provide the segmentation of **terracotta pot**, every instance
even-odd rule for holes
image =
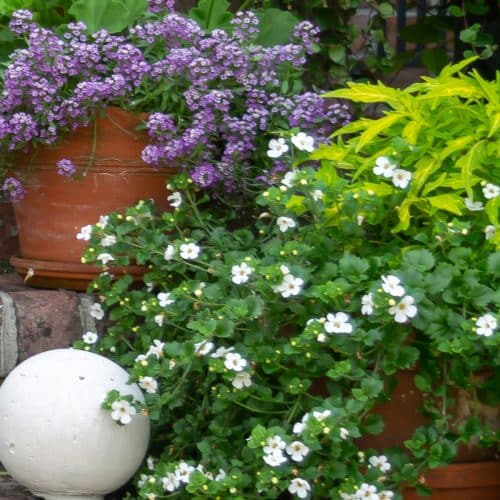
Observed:
[[[33,154],[24,156],[18,160],[23,165],[19,172],[27,172],[25,184],[26,194],[24,198],[13,203],[19,235],[20,256],[11,259],[12,264],[31,286],[84,290],[92,278],[101,271],[98,267],[80,264],[86,243],[75,238],[82,226],[96,223],[100,216],[115,211],[121,211],[142,199],[154,199],[159,210],[168,210],[166,183],[175,169],[152,169],[141,160],[141,152],[148,143],[147,133],[135,130],[141,121],[141,117],[117,108],[107,108],[90,126],[78,129],[53,147],[40,149]],[[72,179],[57,174],[56,162],[63,158],[71,160],[78,169]],[[141,271],[134,267],[135,277],[140,280]],[[117,272],[128,272],[123,268]]]
[[[426,498],[433,500],[497,500],[500,496],[500,462],[496,461],[487,461],[485,462],[463,463],[452,464],[446,467],[434,469],[428,472],[422,480],[423,485],[430,487],[433,491],[431,497],[423,497],[418,495],[414,488],[408,488],[403,491],[403,496],[404,500],[422,500]]]

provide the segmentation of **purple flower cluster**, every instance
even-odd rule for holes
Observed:
[[[69,177],[73,176],[76,172],[76,168],[74,164],[71,160],[67,159],[62,159],[56,162],[57,169],[57,173],[64,176]]]
[[[344,105],[326,102],[316,94],[309,92],[297,95],[292,81],[298,82],[307,56],[314,51],[319,30],[307,21],[297,24],[289,43],[270,47],[258,45],[259,19],[253,12],[241,12],[235,15],[228,30],[216,29],[207,34],[195,21],[173,11],[174,1],[149,0],[147,19],[120,36],[101,31],[87,36],[83,23],[71,23],[62,36],[37,25],[28,11],[19,11],[12,16],[11,30],[26,39],[26,48],[15,51],[5,72],[0,101],[0,154],[23,148],[33,143],[52,144],[64,133],[89,123],[97,110],[112,104],[150,114],[146,124],[151,143],[143,151],[142,159],[154,167],[174,165],[186,168],[194,182],[203,188],[219,189],[224,193],[241,192],[262,173],[282,169],[264,154],[272,131],[295,128],[312,135],[317,143],[326,140],[332,130],[350,119],[349,111]],[[71,176],[73,171],[69,160],[65,159],[57,163],[58,173]]]

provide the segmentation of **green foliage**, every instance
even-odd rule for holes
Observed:
[[[195,20],[205,31],[209,32],[216,28],[225,27],[233,17],[232,13],[228,9],[231,5],[225,0],[200,0],[196,8],[192,8],[188,13],[189,17]]]
[[[146,390],[144,407],[153,422],[152,456],[138,475],[136,498],[149,498],[171,492],[182,498],[277,498],[291,489],[294,479],[308,482],[311,498],[342,498],[341,494],[360,495],[363,482],[379,491],[397,491],[404,484],[415,484],[425,470],[451,462],[459,444],[478,440],[486,446],[495,444],[495,436],[482,418],[476,416],[457,425],[450,395],[459,388],[491,403],[495,385],[477,375],[481,370],[498,368],[498,308],[500,304],[497,250],[481,229],[486,217],[484,211],[466,211],[459,217],[419,216],[417,226],[392,233],[401,199],[395,193],[381,197],[366,189],[356,163],[351,170],[338,168],[334,160],[324,160],[318,170],[308,167],[289,172],[286,181],[268,188],[256,198],[253,212],[244,220],[225,206],[223,210],[196,191],[184,175],[173,178],[168,187],[181,195],[181,204],[170,212],[155,214],[151,202],[142,201],[122,214],[111,214],[106,224],[94,226],[84,261],[99,264],[101,253],[111,253],[121,265],[137,260],[148,267],[143,288],[131,284],[130,278],[113,279],[110,267],[90,287],[113,321],[97,345],[81,342],[76,345],[108,355],[127,368],[133,381]],[[416,388],[422,392],[427,423],[398,449],[382,450],[361,447],[358,437],[391,431],[373,409],[378,402],[388,401],[401,371],[412,370]],[[352,158],[342,154],[358,143],[354,137],[329,151],[337,158]],[[103,405],[108,409],[126,397],[111,391]],[[186,468],[190,471],[186,482],[168,482]],[[390,137],[386,139],[394,148],[402,146]],[[109,236],[116,236],[116,243],[108,247]],[[186,252],[190,244],[195,250],[193,258]],[[293,458],[292,446],[303,451]]]
[[[131,26],[145,13],[147,5],[147,0],[109,0],[105,2],[98,0],[75,0],[69,9],[69,13],[74,16],[76,20],[83,22],[87,27],[88,31],[91,33],[104,29],[111,33],[118,33]]]
[[[331,160],[336,169],[353,179],[350,190],[367,189],[389,200],[398,199],[398,208],[393,218],[393,232],[412,231],[415,235],[427,221],[452,221],[454,216],[460,217],[471,211],[483,213],[484,227],[498,225],[499,197],[495,194],[500,184],[500,170],[498,166],[500,135],[500,73],[495,81],[484,80],[475,69],[467,74],[460,73],[474,58],[444,68],[437,77],[423,77],[423,81],[402,90],[387,87],[381,83],[375,84],[350,83],[347,88],[327,93],[326,97],[346,98],[359,104],[384,103],[386,107],[379,118],[361,118],[333,134],[347,139],[344,146],[333,145],[320,148],[313,155],[314,159]],[[374,171],[377,161],[385,161],[412,180],[400,185],[392,176],[377,175]],[[500,242],[500,234],[495,234],[490,241],[497,246]],[[469,231],[465,224],[461,230]]]

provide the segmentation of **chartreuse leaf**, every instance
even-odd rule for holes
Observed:
[[[187,16],[197,22],[206,32],[210,32],[216,28],[220,28],[229,22],[233,16],[229,10],[230,4],[225,0],[199,0],[197,7],[190,9]]]
[[[422,196],[426,196],[427,195],[434,190],[444,185],[444,183],[447,177],[447,174],[448,173],[444,172],[438,176],[434,181],[427,182],[424,187],[422,191]]]
[[[499,223],[500,200],[500,197],[497,196],[486,203],[485,207],[485,211],[491,224],[496,225],[500,224]],[[498,230],[497,233],[500,233]]]
[[[500,111],[493,111],[490,115],[490,130],[487,137],[490,138],[500,129]]]
[[[402,132],[403,139],[406,139],[409,144],[413,145],[417,143],[419,132],[423,125],[420,121],[412,120],[406,124]]]
[[[455,194],[449,194],[445,194],[428,197],[427,200],[433,207],[458,215],[462,215],[464,207],[463,198]]]
[[[458,63],[451,65],[451,64],[446,66],[442,69],[440,75],[437,77],[448,77],[453,75],[459,72],[464,68],[469,65],[473,62],[478,59],[478,56],[475,56],[468,58],[458,62]]]
[[[375,85],[371,84],[347,82],[348,88],[342,88],[322,95],[325,97],[342,98],[351,100],[355,102],[371,103],[384,102],[394,107],[394,105],[401,105],[403,101],[403,94],[396,89],[390,88],[379,82]]]
[[[420,99],[434,99],[440,97],[450,97],[455,96],[465,98],[482,98],[483,94],[480,89],[470,81],[462,79],[458,80],[454,78],[443,80],[434,80],[434,83],[427,93],[419,96]]]
[[[345,147],[339,147],[337,144],[333,143],[329,145],[321,145],[315,150],[311,153],[310,158],[316,160],[341,160],[345,157],[347,152]]]
[[[372,192],[376,195],[381,197],[388,196],[392,195],[395,190],[390,184],[382,183],[378,183],[380,184],[374,183],[366,182],[361,184],[360,183],[360,188],[368,192]]]
[[[435,172],[440,169],[441,165],[440,161],[428,156],[425,156],[416,163],[415,167],[414,178],[411,184],[411,191],[416,194],[419,193],[429,177]]]
[[[358,152],[376,136],[382,132],[387,130],[393,124],[405,116],[404,114],[400,113],[392,112],[383,117],[376,120],[371,120],[368,122],[372,123],[366,129],[360,136],[355,148],[355,151]]]
[[[500,105],[500,94],[496,88],[495,82],[491,81],[487,81],[483,79],[476,69],[473,69],[471,73],[470,72],[470,77],[475,79],[482,89],[485,95],[490,102],[494,105]]]
[[[462,150],[470,144],[474,139],[474,135],[469,135],[465,136],[459,137],[450,141],[446,147],[440,152],[439,157],[440,160],[443,161],[449,156],[454,153]]]
[[[410,222],[411,215],[410,214],[410,209],[413,204],[418,201],[417,197],[413,195],[408,195],[403,201],[400,205],[398,210],[399,222],[392,230],[393,233],[395,233],[408,229]]]
[[[461,169],[461,177],[468,196],[473,199],[472,188],[472,178],[473,170],[479,167],[484,155],[484,141],[479,141],[470,148],[464,156],[457,160],[457,164]]]
[[[98,0],[76,0],[72,5],[69,11],[77,20],[82,22],[87,26],[87,30],[92,33],[103,29],[111,33],[118,33],[134,23],[146,10],[147,6],[147,0],[110,0],[106,1]]]

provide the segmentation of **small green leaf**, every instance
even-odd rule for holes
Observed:
[[[288,43],[294,28],[299,21],[293,14],[287,11],[275,8],[269,8],[258,13],[260,21],[260,32],[256,39],[257,44],[267,47]]]
[[[233,16],[229,10],[230,4],[225,0],[199,0],[197,7],[190,9],[187,16],[197,22],[206,32],[210,32],[217,28],[220,28],[230,22]]]
[[[344,64],[346,55],[346,50],[344,46],[340,45],[335,45],[330,47],[329,46],[328,54],[330,59],[334,62],[338,64]]]
[[[416,269],[420,271],[425,271],[429,270],[433,268],[435,264],[435,259],[431,252],[425,249],[420,249],[416,250],[411,250],[405,253],[403,257],[403,264],[407,266],[411,269]]]
[[[459,196],[455,194],[444,194],[442,195],[438,195],[427,198],[428,202],[434,207],[439,209],[444,210],[457,215],[462,215],[464,207],[463,199]]]

